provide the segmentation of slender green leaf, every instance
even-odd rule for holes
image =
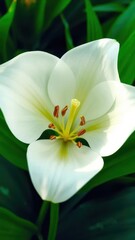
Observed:
[[[46,4],[45,19],[45,27],[48,28],[49,26],[56,16],[57,16],[68,6],[71,1],[72,0],[55,0],[55,2],[52,0],[47,0]]]
[[[85,5],[86,17],[87,33],[87,42],[101,38],[102,38],[102,31],[101,26],[97,17],[94,11],[93,10],[90,0],[85,0]]]
[[[44,20],[45,10],[46,4],[46,0],[39,0],[41,1],[37,1],[36,8],[37,16],[36,14],[35,23],[35,30],[37,34],[41,34],[42,31],[44,26]]]
[[[97,12],[123,12],[125,9],[125,7],[121,4],[118,2],[108,2],[110,3],[95,5],[93,8],[93,10]]]
[[[109,31],[108,33],[108,37],[114,38],[118,40],[120,43],[124,43],[124,42],[135,29],[135,1],[132,1],[128,8],[121,14],[120,15],[116,20],[112,27]]]
[[[73,49],[72,48],[74,47],[73,40],[71,34],[69,25],[66,19],[62,13],[61,15],[61,19],[64,26],[65,31],[65,35],[67,50]]]
[[[32,236],[36,233],[37,229],[35,225],[32,223],[15,215],[15,214],[6,209],[2,208],[0,208],[0,239],[5,240],[30,240]]]
[[[4,119],[2,115],[2,113],[0,113],[0,155],[1,155],[15,165],[25,170],[29,169],[28,168],[27,166],[26,153],[27,145],[23,143],[16,139],[10,131],[6,124]]]
[[[14,16],[16,8],[16,0],[13,0],[13,1],[8,11],[5,15],[0,18],[0,61],[3,62],[1,61],[6,61],[8,57],[7,56],[7,46],[6,46],[9,35],[9,31],[12,23],[13,21]]]
[[[120,49],[119,60],[119,70],[120,78],[123,83],[132,84],[135,79],[135,30],[129,37],[126,41],[121,47]]]

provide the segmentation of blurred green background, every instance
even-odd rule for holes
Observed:
[[[68,50],[78,45],[98,39],[107,37],[115,39],[120,43],[120,48],[118,66],[120,78],[123,83],[134,84],[135,76],[135,0],[102,1],[94,0],[17,0],[0,0],[0,64],[25,51],[40,50],[48,52],[60,57]],[[116,153],[110,157],[104,158],[105,166],[101,172],[88,183],[73,197],[60,206],[59,224],[56,240],[87,240],[91,239],[100,240],[135,240],[135,136],[134,132],[121,149]],[[0,113],[0,218],[0,240],[26,240],[47,239],[47,235],[49,227],[49,209],[41,231],[43,236],[37,236],[37,229],[36,222],[41,204],[41,200],[35,191],[31,183],[27,168],[26,153],[27,145],[20,142],[12,135],[6,124],[2,113]]]

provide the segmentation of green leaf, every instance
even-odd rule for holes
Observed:
[[[37,194],[31,182],[30,178],[29,173],[18,168],[13,165],[9,162],[2,158],[0,158],[0,207],[3,207],[8,209],[13,212],[17,215],[23,218],[30,220],[35,221],[37,217],[39,208],[38,203],[40,204],[40,199]]]
[[[36,7],[36,11],[37,15],[36,13],[35,24],[35,28],[36,34],[41,34],[42,31],[44,26],[44,20],[45,10],[46,4],[46,0],[39,0],[41,1],[37,1]]]
[[[64,26],[65,31],[65,35],[67,50],[73,49],[72,48],[74,47],[73,40],[71,34],[69,25],[66,19],[62,13],[61,15],[61,19]]]
[[[15,214],[6,209],[0,207],[0,239],[5,240],[30,240],[32,236],[36,233],[37,229],[35,225],[32,223],[15,215]]]
[[[0,61],[2,62],[7,60],[8,58],[7,54],[7,50],[6,46],[9,35],[9,31],[12,23],[13,21],[14,16],[16,8],[16,2],[18,1],[13,0],[13,1],[8,11],[5,15],[0,18]]]
[[[5,121],[1,112],[0,113],[0,155],[1,155],[15,165],[25,170],[29,169],[28,168],[27,166],[26,153],[27,145],[23,143],[16,139],[10,131]]]
[[[119,70],[120,78],[123,83],[132,84],[135,79],[135,30],[129,37],[126,41],[121,47],[120,49],[119,60]]]
[[[86,17],[87,33],[87,42],[98,39],[102,38],[102,31],[101,26],[97,17],[94,11],[93,10],[90,0],[85,0],[85,5]]]
[[[45,28],[47,29],[56,16],[57,16],[68,6],[71,1],[72,0],[55,0],[55,3],[54,0],[47,0],[46,4],[45,19]]]
[[[12,0],[5,0],[5,5],[6,3],[7,8],[9,8],[10,4],[11,6]]]
[[[118,183],[112,184],[107,184],[101,187],[96,189],[87,196],[86,202],[81,203],[68,214],[64,219],[62,217],[59,225],[59,229],[58,234],[56,239],[65,240],[73,239],[82,240],[94,239],[95,240],[113,240],[118,239],[127,240],[131,240],[135,239],[135,228],[134,230],[135,222],[135,206],[134,202],[135,196],[135,187],[129,187],[123,186]]]
[[[120,43],[124,43],[124,42],[134,30],[135,28],[135,1],[132,1],[128,8],[121,14],[120,15],[116,20],[112,27],[108,33],[108,37],[114,38],[118,40]]]
[[[99,12],[123,12],[125,9],[123,5],[117,2],[112,2],[104,4],[99,4],[93,7],[94,11]]]

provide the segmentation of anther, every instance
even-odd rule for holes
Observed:
[[[52,135],[50,136],[50,140],[52,140],[56,139],[56,136]]]
[[[81,124],[81,126],[85,125],[86,121],[84,116],[81,116],[80,126]]]
[[[83,135],[84,133],[85,135],[86,130],[85,129],[81,129],[77,134],[79,136]]]
[[[48,128],[55,129],[55,127],[53,123],[50,123],[48,126]]]
[[[61,111],[61,115],[64,116],[65,116],[66,113],[68,109],[68,108],[67,104]]]
[[[81,148],[82,146],[82,142],[79,141],[76,143],[77,147]]]
[[[54,107],[54,112],[53,113],[54,117],[58,118],[59,116],[59,105],[58,105]]]

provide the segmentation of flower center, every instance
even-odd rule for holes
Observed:
[[[67,117],[68,106],[66,105],[60,112],[60,108],[59,105],[55,106],[54,108],[53,115],[56,119],[53,121],[56,123],[51,123],[47,126],[50,128],[54,130],[56,134],[57,135],[51,135],[50,138],[51,140],[56,139],[63,139],[64,142],[71,141],[76,144],[79,148],[82,146],[82,143],[78,140],[77,139],[84,134],[85,134],[86,130],[81,126],[85,125],[85,117],[83,116],[80,117],[80,122],[76,128],[74,130],[73,127],[76,117],[77,109],[79,108],[80,104],[80,103],[77,99],[73,99],[71,100],[71,104],[68,115]]]

